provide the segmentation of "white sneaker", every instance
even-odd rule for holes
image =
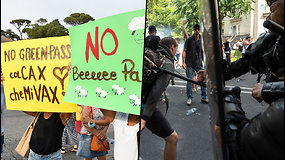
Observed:
[[[192,101],[192,99],[190,98],[188,98],[187,103],[187,105],[191,105]]]

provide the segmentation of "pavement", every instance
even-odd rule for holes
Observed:
[[[5,132],[4,139],[3,152],[1,155],[1,160],[25,160],[28,158],[23,158],[18,154],[15,151],[15,149],[20,140],[24,133],[27,127],[30,123],[32,120],[34,118],[20,111],[9,110],[5,110],[5,117],[4,122]],[[83,158],[76,156],[76,152],[72,152],[68,151],[71,150],[72,146],[67,146],[66,153],[62,155],[62,156],[64,160],[82,160]],[[107,154],[107,160],[113,160],[113,149],[114,145],[110,145],[111,150],[110,148],[109,154]],[[110,126],[107,133],[107,137],[113,138],[113,128],[111,124]]]
[[[214,160],[214,152],[213,148],[216,147],[213,143],[209,120],[210,112],[210,105],[201,103],[201,91],[199,88],[198,92],[193,92],[194,97],[190,106],[186,104],[187,97],[186,96],[186,82],[175,77],[175,85],[169,85],[166,91],[169,101],[169,108],[167,114],[165,104],[161,103],[158,107],[166,116],[171,125],[176,131],[178,134],[179,138],[177,146],[177,160]],[[258,113],[264,111],[267,106],[265,102],[259,103],[251,97],[251,89],[256,82],[257,76],[249,73],[242,76],[238,79],[233,79],[226,82],[226,86],[240,86],[242,91],[241,96],[242,105],[247,117],[250,118],[254,117]],[[164,148],[165,143],[163,139],[152,133],[146,128],[141,132],[140,154],[141,160],[163,160]],[[197,114],[193,114],[188,116],[186,114],[187,110],[194,107],[197,108]],[[175,69],[185,77],[185,70],[181,69]]]
[[[179,79],[175,78],[175,86],[170,84],[166,91],[169,101],[169,109],[166,116],[172,126],[177,132],[179,136],[179,139],[177,147],[177,160],[214,160],[214,154],[209,120],[209,106],[200,102],[201,97],[199,89],[198,92],[194,92],[193,102],[191,106],[186,106],[186,93],[185,95],[186,87],[185,89],[186,82]],[[20,160],[24,159],[14,151],[16,147],[27,127],[32,120],[32,117],[20,111],[5,110],[5,139],[3,152],[1,155],[1,160]],[[260,103],[256,102],[251,96],[251,88],[256,83],[257,75],[246,74],[238,79],[234,79],[226,83],[227,86],[235,86],[237,85],[242,87],[242,91],[241,95],[242,105],[248,117],[250,118],[263,111],[267,106],[265,102]],[[141,134],[140,149],[140,160],[163,160],[164,144],[164,140],[151,133],[148,129],[144,129]],[[71,146],[67,150],[62,159],[71,160],[84,159],[77,156],[74,152],[70,152]],[[194,107],[196,107],[199,114],[193,114],[186,117],[186,110]],[[111,145],[111,150],[107,156],[107,160],[113,160],[113,145]],[[162,101],[157,107],[165,114],[165,104]],[[113,128],[111,124],[107,134],[111,138],[113,138]],[[181,69],[176,70],[185,76],[185,71]]]

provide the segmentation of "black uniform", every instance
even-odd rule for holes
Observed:
[[[284,81],[284,56],[283,37],[267,33],[258,38],[256,42],[250,45],[245,54],[245,57],[224,66],[225,76],[225,80],[228,80],[234,77],[238,77],[250,71],[254,74],[266,74],[265,83],[262,89],[262,99],[270,105],[264,112],[257,115],[250,120],[246,118],[240,102],[240,90],[234,88],[235,92],[226,92],[228,93],[225,97],[225,121],[226,143],[229,159],[249,160],[266,160],[273,159],[275,160],[284,159]],[[226,64],[228,62],[222,61]]]

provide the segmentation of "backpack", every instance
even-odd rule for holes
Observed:
[[[165,62],[165,55],[163,55],[159,52],[157,51],[155,52],[149,48],[146,47],[144,52],[143,69],[142,88],[142,102],[145,102],[146,98],[146,97],[152,86],[156,78],[160,71],[159,70],[160,66],[161,68]]]

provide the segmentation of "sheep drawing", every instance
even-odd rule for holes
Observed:
[[[134,103],[135,106],[140,106],[141,104],[141,100],[140,99],[136,99]]]
[[[112,91],[116,94],[114,95],[121,95],[125,93],[125,88],[123,88],[116,84],[115,83],[112,87]]]
[[[101,98],[106,98],[108,94],[108,92],[103,90],[102,91],[99,96]]]
[[[144,37],[145,21],[145,16],[140,16],[142,17],[134,17],[128,25],[128,29],[133,32],[130,34],[135,37],[134,38],[134,39],[137,44],[142,44],[144,41]]]
[[[112,91],[116,92],[120,87],[119,85],[115,84],[112,86]]]
[[[129,96],[130,102],[132,104],[135,106],[140,106],[141,105],[141,101],[137,95],[133,94]]]
[[[88,91],[84,89],[80,89],[78,95],[80,97],[87,97],[88,93]]]
[[[122,87],[118,88],[116,92],[115,91],[115,95],[120,95],[124,94],[125,90],[125,88],[120,88]]]
[[[82,86],[77,85],[75,88],[75,93],[77,93],[78,94],[82,88],[80,87]]]
[[[96,90],[96,94],[99,95],[100,95],[102,91],[103,91],[101,87],[97,87]]]

